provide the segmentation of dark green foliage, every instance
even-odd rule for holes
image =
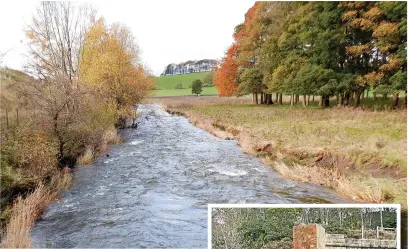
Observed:
[[[240,74],[238,92],[242,95],[252,93],[258,93],[262,91],[264,85],[262,83],[263,76],[260,70],[256,67],[252,67],[250,68],[244,69],[244,71]]]
[[[248,220],[247,222],[244,222],[239,230],[242,237],[242,241],[246,246],[246,248],[261,248],[265,245],[272,241],[279,241],[283,239],[290,240],[292,239],[292,231],[293,225],[298,223],[301,217],[302,209],[295,209],[289,208],[285,209],[281,208],[275,209],[268,209],[265,216],[261,218]]]
[[[200,93],[201,95],[202,89],[202,85],[203,85],[201,80],[197,79],[198,80],[194,80],[192,83],[192,94],[196,94],[198,96]]]

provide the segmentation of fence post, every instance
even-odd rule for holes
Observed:
[[[376,230],[376,238],[379,239],[379,230],[377,225]]]

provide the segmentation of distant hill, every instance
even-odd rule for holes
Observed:
[[[0,67],[0,82],[4,83],[17,82],[23,82],[34,79],[32,77],[21,71],[13,69],[8,68],[4,68]]]
[[[202,59],[204,60],[193,61],[191,60],[177,64],[171,64],[167,65],[161,76],[172,75],[185,74],[202,72],[206,72],[215,70],[217,64],[217,60],[206,59]]]
[[[200,73],[195,73],[175,75],[163,75],[156,78],[156,90],[153,91],[153,96],[185,96],[192,95],[190,86],[194,80],[199,79],[203,82],[204,78],[210,72],[198,72]],[[209,95],[218,94],[217,88],[213,87],[203,87],[202,95]],[[180,83],[183,87],[183,89],[176,89],[176,85]]]

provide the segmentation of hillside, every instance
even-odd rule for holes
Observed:
[[[21,82],[23,82],[32,79],[30,76],[23,72],[18,70],[6,68],[1,68],[0,66],[0,83]]]
[[[177,75],[173,75],[161,76],[157,78],[156,83],[156,90],[153,91],[152,95],[157,96],[178,96],[191,95],[191,88],[189,88],[190,84],[196,79],[203,81],[204,77],[210,72],[198,72],[200,73],[183,74]],[[218,90],[214,87],[203,87],[203,91],[202,94],[205,95],[214,94],[218,94]],[[183,86],[183,89],[176,89],[176,85],[180,82]]]

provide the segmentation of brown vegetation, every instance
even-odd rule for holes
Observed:
[[[71,180],[71,173],[76,163],[85,164],[92,162],[92,158],[107,149],[107,144],[120,141],[116,128],[122,126],[123,121],[134,116],[134,105],[138,103],[152,85],[152,79],[142,66],[134,38],[128,28],[117,24],[109,26],[99,19],[95,21],[93,12],[84,6],[69,2],[40,2],[31,24],[27,25],[26,30],[30,55],[27,64],[27,71],[32,77],[16,70],[0,68],[1,106],[0,110],[1,172],[0,176],[2,188],[1,209],[1,227],[7,227],[7,236],[6,247],[30,246],[29,237],[29,230],[49,202],[56,198],[60,190],[69,187]]]
[[[12,211],[9,223],[7,224],[6,231],[7,236],[3,244],[4,248],[31,248],[30,231],[35,221],[41,214],[48,205],[57,197],[57,193],[40,183],[33,192],[23,199],[21,196],[17,198],[13,206]]]

